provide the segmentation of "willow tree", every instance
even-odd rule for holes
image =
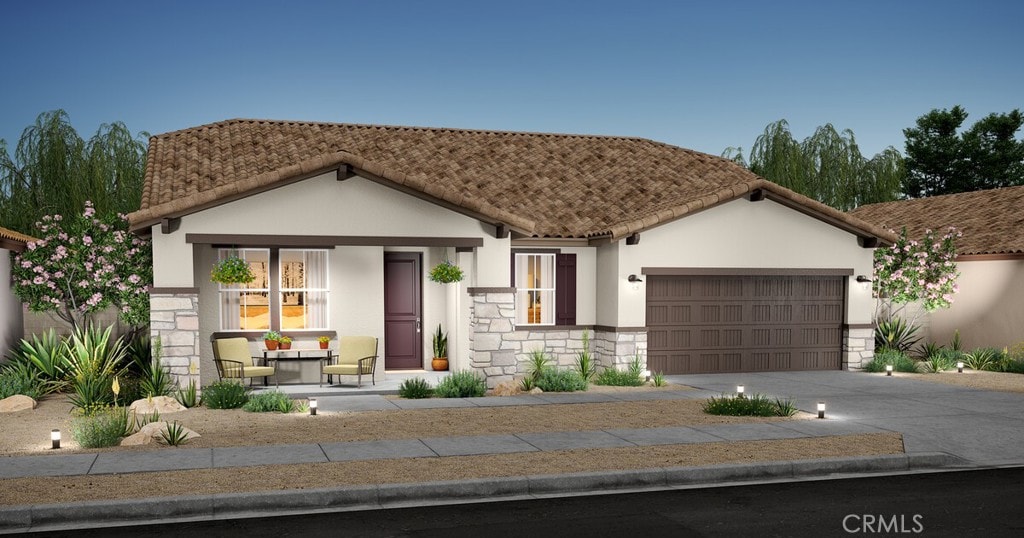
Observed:
[[[746,166],[755,173],[771,181],[841,210],[846,211],[863,204],[896,200],[905,172],[902,156],[892,146],[869,159],[865,158],[861,153],[851,130],[838,131],[830,124],[818,127],[812,135],[801,142],[794,139],[785,120],[780,120],[767,126],[763,134],[757,138],[749,154],[749,163],[744,159],[741,149],[729,148],[722,155]]]
[[[40,114],[34,123],[23,131],[12,157],[5,142],[0,139],[0,226],[32,234],[34,224],[47,214],[71,215],[84,212],[86,200],[92,200],[99,214],[129,213],[139,208],[146,155],[146,132],[134,137],[122,122],[102,125],[88,141],[82,139],[72,125],[65,110],[55,110]]]

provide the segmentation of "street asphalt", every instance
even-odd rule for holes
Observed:
[[[362,509],[467,500],[527,498],[613,490],[636,490],[864,473],[894,473],[937,468],[976,468],[1021,465],[1024,455],[1024,394],[985,391],[874,374],[827,371],[668,376],[669,381],[698,388],[694,391],[654,391],[631,393],[580,393],[530,395],[502,398],[391,400],[379,395],[318,396],[321,411],[575,403],[672,398],[697,398],[734,393],[737,384],[745,385],[747,393],[792,399],[800,409],[814,413],[818,402],[826,403],[826,418],[765,424],[742,424],[429,438],[360,442],[141,451],[91,454],[54,454],[3,458],[0,478],[86,475],[417,457],[433,457],[766,439],[780,439],[881,432],[901,432],[907,454],[902,455],[671,468],[341,488],[0,507],[0,533],[79,528],[180,519],[229,518],[280,513]]]

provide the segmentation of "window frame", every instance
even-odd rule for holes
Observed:
[[[576,253],[564,253],[559,249],[518,249],[512,248],[510,262],[510,285],[515,291],[515,302],[517,311],[515,315],[516,326],[531,327],[569,327],[576,326],[577,320],[577,278],[578,266]],[[538,255],[553,255],[555,259],[552,277],[553,282],[554,322],[547,324],[522,324],[518,322],[519,289],[516,285],[516,261],[518,255]]]
[[[558,251],[531,251],[529,252],[513,252],[512,267],[513,265],[512,280],[516,298],[515,303],[516,307],[515,320],[517,326],[544,327],[557,325],[557,273]],[[551,270],[551,278],[550,287],[521,287],[517,285],[516,269],[519,265],[519,257],[536,257],[550,258]],[[529,322],[529,314],[525,316],[526,322],[520,323],[519,300],[520,294],[532,294],[549,294],[552,304],[550,309],[551,317],[551,322]],[[547,310],[541,308],[541,320]]]
[[[223,328],[225,303],[222,297],[225,292],[229,293],[233,290],[244,291],[249,287],[232,287],[219,284],[217,289],[218,309],[218,332],[235,334],[258,333],[269,331],[296,333],[313,332],[321,333],[330,332],[330,262],[329,249],[317,248],[283,247],[246,247],[242,248],[224,247],[215,247],[216,259],[222,259],[222,252],[268,251],[267,273],[267,288],[256,288],[258,292],[267,293],[268,301],[268,327],[259,329],[247,328]],[[324,253],[324,276],[325,288],[283,288],[281,251],[293,251],[302,252],[315,251]],[[325,298],[324,327],[314,328],[293,328],[283,329],[283,293],[295,291],[323,292]]]

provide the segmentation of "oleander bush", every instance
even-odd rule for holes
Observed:
[[[418,377],[404,380],[399,387],[399,397],[409,399],[418,399],[431,398],[433,391],[427,381]]]
[[[210,409],[236,409],[242,407],[249,399],[249,389],[243,385],[235,381],[218,381],[207,386],[203,391],[203,402]]]
[[[474,371],[459,371],[451,374],[443,378],[434,391],[434,394],[443,398],[452,398],[481,397],[485,395],[487,389],[485,380],[481,375]]]

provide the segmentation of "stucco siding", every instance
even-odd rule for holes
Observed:
[[[957,282],[960,290],[950,308],[935,311],[927,316],[927,332],[929,341],[945,344],[951,341],[955,331],[959,330],[963,344],[968,349],[980,346],[1002,348],[1024,341],[1024,264],[1024,260],[991,260],[987,261],[958,261],[957,265],[961,275]]]
[[[23,336],[23,319],[22,314],[23,310],[21,301],[13,292],[11,284],[11,258],[10,251],[0,248],[0,321],[0,361],[7,356],[7,351],[16,345]]]
[[[848,288],[846,323],[859,324],[872,322],[873,306],[869,286],[854,283],[855,274],[872,275],[872,250],[859,247],[856,236],[816,219],[769,200],[753,202],[743,199],[737,199],[676,221],[642,232],[639,245],[620,244],[618,248],[618,326],[645,326],[645,290],[643,284],[636,289],[625,281],[630,273],[639,275],[644,267],[721,268],[809,268],[854,269]]]

